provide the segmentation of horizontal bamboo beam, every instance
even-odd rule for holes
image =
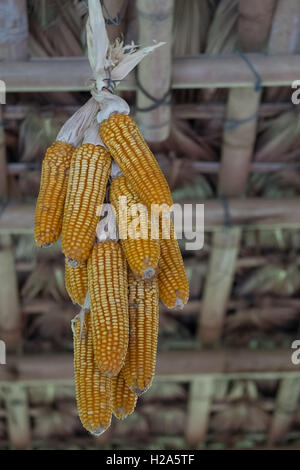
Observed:
[[[180,202],[182,205],[185,201],[188,205],[204,203],[205,230],[210,231],[223,228],[227,221],[228,214],[230,215],[230,223],[235,226],[245,229],[259,229],[292,228],[300,228],[300,206],[298,198],[276,200],[257,198],[241,199],[229,199],[227,202],[227,215],[226,213],[223,200],[217,199],[210,199],[203,201],[199,200],[195,201],[189,200]],[[33,232],[35,204],[27,203],[22,204],[14,203],[10,203],[4,208],[0,218],[0,233],[10,233],[14,234],[31,233]],[[192,215],[190,206],[187,210],[186,221],[192,221]],[[199,231],[202,231],[202,227],[199,227]]]
[[[251,162],[249,170],[252,173],[267,173],[276,172],[289,169],[296,170],[300,168],[300,162]],[[220,162],[192,161],[185,160],[184,164],[185,163],[197,173],[203,174],[217,174],[220,169]],[[34,163],[19,163],[11,163],[7,165],[7,171],[9,175],[15,176],[25,172],[39,169],[38,165]],[[296,151],[298,152],[300,156],[299,150]]]
[[[266,313],[272,312],[275,316],[284,313],[288,314],[292,311],[298,312],[300,308],[300,298],[285,298],[279,297],[275,300],[268,296],[260,297],[259,305],[249,308],[247,300],[240,298],[229,299],[228,308],[230,310],[242,311],[244,316],[250,316],[258,312],[261,317]],[[55,309],[56,304],[54,301],[45,299],[36,299],[24,303],[22,306],[22,311],[23,315],[33,315],[47,313],[51,310]],[[178,316],[197,315],[202,305],[201,300],[190,300],[186,306],[181,310],[174,309],[170,310],[161,303],[160,306],[160,313],[165,314]],[[237,267],[243,265],[239,262],[244,260],[241,257],[237,262]],[[265,258],[263,263],[260,265],[266,265],[269,261]],[[296,258],[296,263],[300,265],[300,260]],[[257,265],[249,266],[250,267],[254,267]]]
[[[196,104],[192,103],[193,104],[186,103],[188,104],[174,104],[172,107],[172,113],[176,118],[187,119],[219,119],[221,120],[225,118],[226,107],[224,103],[211,103],[207,104],[203,103]],[[42,113],[53,113],[57,112],[71,115],[79,109],[79,106],[73,105],[44,105],[44,106],[25,104],[16,104],[14,105],[5,105],[3,108],[3,118],[7,120],[21,120],[28,116],[29,113],[39,112]],[[258,117],[272,117],[284,111],[292,110],[294,105],[288,102],[277,102],[272,103],[264,103],[259,106],[258,113]]]
[[[40,92],[63,91],[87,91],[89,87],[89,80],[92,74],[88,60],[84,57],[76,57],[74,58],[46,58],[32,59],[28,61],[12,62],[0,62],[0,79],[5,81],[7,92]],[[212,56],[204,55],[175,58],[172,65],[172,88],[179,89],[222,88],[245,87],[252,87],[256,81],[253,72],[243,59],[238,55],[216,55]],[[246,54],[249,60],[261,78],[263,86],[290,86],[294,80],[298,79],[300,75],[300,55],[282,55]],[[119,90],[136,90],[136,84],[133,72],[119,85]]]
[[[224,120],[226,112],[226,107],[225,103],[210,103],[206,104],[202,103],[189,103],[185,104],[176,104],[172,107],[172,111],[173,115],[177,118],[184,119],[215,119]],[[293,103],[284,102],[272,103],[263,103],[259,105],[258,112],[258,117],[272,117],[284,111],[288,111],[293,109]]]
[[[217,377],[225,374],[231,376],[238,374],[263,374],[267,379],[267,373],[278,374],[279,378],[287,373],[298,376],[300,371],[300,365],[294,365],[291,360],[291,349],[271,349],[265,350],[235,349],[219,350],[168,351],[158,353],[157,376],[162,380],[170,380],[188,382],[198,376],[208,375]],[[7,366],[0,368],[0,383],[9,382],[56,381],[73,381],[73,359],[72,354],[54,354],[50,355],[7,356]]]

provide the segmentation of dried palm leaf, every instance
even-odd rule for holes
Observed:
[[[29,10],[30,34],[39,42],[43,49],[47,51],[48,55],[57,56],[63,55],[68,56],[77,56],[82,55],[83,51],[80,38],[81,30],[81,19],[78,14],[79,10],[74,7],[72,0],[66,0],[60,1],[54,0],[50,0],[38,2],[31,0],[29,2]]]
[[[29,387],[28,392],[28,396],[30,404],[35,406],[42,405],[51,405],[56,404],[61,400],[65,401],[68,400],[74,401],[74,387],[65,385],[59,385],[52,383],[47,383],[46,385]]]
[[[226,433],[229,434],[234,434],[240,432],[265,432],[267,429],[269,424],[270,418],[267,412],[261,409],[261,407],[257,404],[246,402],[232,404],[222,411],[215,414],[211,420],[211,427],[214,432],[222,434]]]
[[[114,437],[119,438],[123,443],[125,439],[129,439],[133,437],[133,444],[137,445],[136,444],[137,439],[145,441],[149,435],[149,425],[147,421],[147,418],[137,411],[131,415],[124,421],[117,420],[114,424],[114,430],[113,428]]]
[[[175,406],[160,406],[156,404],[148,404],[143,406],[141,411],[147,418],[148,424],[149,422],[150,432],[158,434],[162,432],[167,435],[178,435],[183,434],[185,429],[186,413],[183,407],[179,405]]]
[[[32,300],[39,296],[49,297],[59,302],[68,299],[68,296],[64,284],[64,266],[56,262],[52,262],[45,260],[47,261],[39,261],[27,279],[21,290],[21,294],[25,302]]]
[[[206,41],[214,4],[211,0],[203,0],[200,2],[197,0],[189,0],[188,5],[185,0],[176,0],[175,2],[173,26],[173,56],[196,55],[204,52]]]
[[[167,403],[169,404],[173,402],[185,402],[187,397],[187,392],[185,388],[181,384],[169,383],[164,383],[154,382],[151,388],[147,393],[148,394],[143,395],[142,402],[145,403],[150,403],[148,402],[155,403],[157,402],[162,403]]]
[[[66,342],[71,341],[70,325],[71,321],[74,316],[74,311],[69,305],[64,305],[60,304],[55,309],[41,315],[35,317],[28,331],[28,337],[30,338],[34,337],[36,341],[49,341],[53,344],[59,346],[64,346]]]
[[[61,438],[65,438],[73,435],[80,430],[80,423],[78,417],[68,412],[62,412],[62,410],[57,411],[50,408],[41,411],[34,419],[33,432],[33,436],[35,439],[44,440],[48,439],[52,437]]]
[[[288,154],[294,149],[298,148],[300,143],[300,115],[296,107],[294,110],[283,113],[273,119],[262,121],[259,127],[259,135],[257,143],[257,151],[254,158],[258,161],[282,161],[282,156],[285,155],[288,160]],[[293,158],[300,155],[300,150],[299,153],[293,153]]]
[[[20,127],[19,146],[19,152],[21,156],[21,161],[24,161],[28,162],[42,159],[46,150],[55,140],[58,132],[65,121],[67,117],[63,114],[40,114],[37,110],[36,112],[32,112],[25,118]]]
[[[271,308],[269,309],[252,309],[245,311],[240,311],[233,315],[227,316],[225,327],[225,334],[231,333],[237,330],[245,329],[248,330],[256,328],[266,331],[272,330],[274,328],[279,328],[288,327],[295,322],[295,320],[299,318],[299,312],[293,308],[277,308],[275,309]]]
[[[31,261],[36,259],[37,255],[37,250],[34,239],[33,238],[31,234],[29,235],[20,235],[16,241],[15,246],[15,257],[16,261]]]
[[[278,296],[291,296],[300,291],[300,270],[298,266],[292,265],[287,268],[273,265],[269,265],[260,268],[256,270],[244,281],[241,284],[236,290],[236,294],[239,296],[253,295],[274,294]]]
[[[238,0],[222,0],[217,7],[208,32],[207,43],[205,53],[214,55],[223,54],[232,54],[236,50],[237,44],[238,13]],[[203,92],[203,98],[206,102],[214,99],[215,101],[219,100],[224,101],[227,95],[227,91],[222,90],[208,89]]]
[[[237,44],[237,31],[238,9],[238,0],[222,0],[216,10],[208,32],[207,45],[205,51],[206,54],[230,54],[235,51]]]

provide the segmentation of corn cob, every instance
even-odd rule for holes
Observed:
[[[154,156],[141,135],[135,122],[128,115],[122,114],[112,114],[109,118],[103,121],[100,126],[100,133],[102,141],[118,164],[123,173],[128,180],[135,193],[139,196],[143,203],[149,208],[152,204],[166,204],[171,207],[173,203],[171,193],[167,182]]]
[[[139,396],[146,391],[150,386],[152,382],[155,370],[159,318],[158,297],[158,283],[157,279],[150,281],[136,280],[130,271],[128,273],[129,295],[129,324],[130,328],[128,352],[123,370],[125,380],[128,387]]]
[[[112,384],[113,413],[116,418],[121,419],[125,419],[129,415],[133,413],[136,405],[137,399],[137,395],[129,389],[124,379],[123,368],[118,375],[111,378]]]
[[[128,345],[129,326],[128,321],[127,275],[126,261],[121,248],[120,244],[114,241],[101,242],[94,246],[91,256],[88,261],[88,288],[90,296],[91,317],[92,325],[95,359],[101,371],[110,377],[118,374],[124,363]]]
[[[126,259],[134,275],[139,278],[148,279],[152,278],[155,274],[157,269],[160,251],[159,240],[151,239],[151,225],[148,219],[147,211],[140,210],[141,204],[139,199],[130,189],[124,176],[120,176],[113,179],[110,188],[110,201],[114,206],[116,213],[122,247],[124,251]],[[130,233],[133,223],[137,216],[133,211],[135,208],[140,212],[138,217],[140,224],[139,230],[137,232],[138,238],[134,233]],[[120,202],[125,196],[125,208],[126,212],[125,217],[121,211]]]
[[[91,433],[96,435],[100,435],[110,426],[112,414],[112,400],[111,379],[100,372],[95,362],[93,354],[93,346],[91,325],[90,314],[83,311],[74,319],[73,326],[74,356],[74,367],[76,391],[76,397],[79,416],[83,426]]]
[[[72,301],[80,305],[83,305],[88,289],[87,263],[85,263],[77,267],[72,268],[69,263],[65,262],[65,283],[66,289]]]
[[[38,246],[47,246],[57,241],[61,232],[63,220],[63,213],[68,181],[69,170],[71,159],[74,149],[72,145],[66,142],[56,141],[47,150],[42,166],[42,171],[39,195],[36,204],[34,237]]]
[[[169,308],[182,308],[188,302],[189,294],[189,286],[180,249],[176,237],[172,221],[170,227],[170,234],[169,238],[161,238],[160,242],[161,254],[159,265],[158,283],[159,285],[159,296],[164,305]],[[162,233],[160,229],[160,234]]]
[[[65,207],[62,234],[62,250],[65,255],[73,266],[79,265],[87,260],[92,249],[95,238],[96,228],[100,217],[99,210],[104,201],[111,164],[111,158],[107,151],[101,145],[83,144],[75,151],[71,161],[70,174]]]

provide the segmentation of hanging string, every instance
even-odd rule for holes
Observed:
[[[137,75],[136,80],[137,86],[141,91],[149,100],[153,101],[153,104],[148,106],[149,107],[142,108],[136,107],[136,111],[143,112],[148,112],[153,110],[161,106],[162,105],[170,105],[171,103],[172,96],[172,92],[171,88],[165,92],[165,94],[160,98],[156,98],[151,95],[141,84]]]
[[[252,122],[257,120],[258,115],[257,111],[247,118],[239,120],[229,119],[225,119],[224,126],[225,130],[228,131],[232,131],[236,130],[239,126],[247,123]],[[253,74],[255,76],[256,80],[254,87],[254,91],[258,93],[262,92],[262,79],[261,77],[247,56],[243,52],[239,51],[239,55],[244,61],[247,65]]]
[[[120,25],[124,15],[127,3],[126,0],[123,0],[123,2],[122,6],[120,10],[114,18],[111,16],[105,4],[104,0],[101,0],[101,4],[105,13],[107,17],[106,19],[105,17],[105,23],[108,25],[115,25],[119,26]]]
[[[219,196],[219,198],[218,198],[222,205],[224,212],[224,226],[228,228],[231,228],[233,224],[232,225],[232,220],[229,206],[228,199],[224,196]]]
[[[239,126],[256,120],[258,116],[258,114],[256,111],[254,114],[247,118],[240,120],[229,119],[225,119],[224,123],[224,127],[226,131],[232,131],[236,130]]]
[[[262,79],[261,77],[248,57],[243,52],[239,51],[239,55],[244,61],[248,66],[251,71],[255,77],[256,78],[256,82],[254,88],[254,90],[258,93],[262,91]]]

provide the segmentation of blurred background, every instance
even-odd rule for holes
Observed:
[[[185,252],[185,239],[181,243],[190,286],[190,302],[183,311],[168,311],[161,305],[157,374],[151,389],[140,399],[135,413],[124,421],[113,421],[111,428],[100,439],[88,435],[80,424],[75,405],[70,321],[79,311],[67,297],[64,285],[64,261],[58,246],[40,250],[35,247],[32,230],[35,201],[38,194],[41,164],[46,148],[52,143],[65,120],[88,99],[90,71],[86,56],[86,36],[87,2],[80,0],[0,0],[0,77],[7,86],[6,104],[0,108],[0,337],[7,344],[7,365],[0,365],[0,449],[149,449],[300,448],[300,368],[291,360],[293,340],[300,339],[300,148],[300,108],[292,102],[292,81],[300,78],[300,0],[294,0],[129,0],[102,0],[110,40],[122,36],[126,43],[149,45],[155,40],[168,43],[142,62],[136,74],[120,85],[120,93],[130,104],[132,111],[170,184],[175,202],[205,202],[205,242],[202,250]]]

